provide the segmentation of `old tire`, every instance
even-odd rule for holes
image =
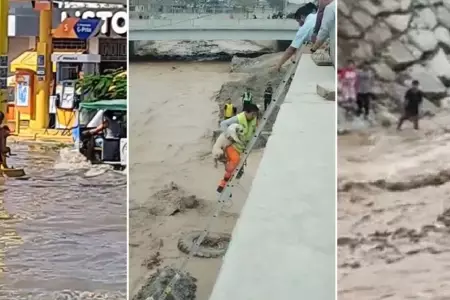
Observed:
[[[198,249],[193,255],[197,257],[208,258],[215,258],[223,256],[226,252],[229,243],[231,239],[231,235],[222,233],[208,233],[208,234]],[[202,233],[204,231],[194,231],[186,234],[181,237],[178,242],[178,246],[179,250],[187,254],[188,254],[194,243]]]

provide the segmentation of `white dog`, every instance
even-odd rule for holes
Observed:
[[[239,137],[243,135],[244,129],[242,125],[238,124],[233,124],[228,127],[226,131],[221,133],[214,144],[212,149],[212,153],[215,164],[215,167],[217,167],[219,161],[223,161],[224,155],[224,150],[230,145],[234,142],[238,143],[242,143]]]

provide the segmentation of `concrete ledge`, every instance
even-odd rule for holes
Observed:
[[[334,77],[335,73],[333,67],[317,67],[311,60],[310,55],[303,55],[292,84],[280,111],[267,145],[250,193],[234,231],[232,240],[211,296],[209,300],[268,300],[291,299],[326,300],[335,299],[335,250],[336,246],[335,227],[335,192],[336,188],[335,171],[335,142],[336,138],[335,111],[335,103],[326,101],[316,94],[316,83]]]
[[[335,82],[323,82],[325,83],[321,83],[317,84],[317,94],[326,100],[331,101],[335,101],[336,99],[336,93]]]

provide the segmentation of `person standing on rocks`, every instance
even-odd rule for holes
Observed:
[[[412,87],[406,91],[405,96],[405,106],[403,115],[400,118],[398,123],[397,130],[401,130],[401,127],[404,121],[409,120],[413,122],[415,131],[419,129],[419,108],[422,102],[424,97],[423,92],[419,88],[419,81],[415,80],[412,83]]]
[[[243,111],[245,111],[245,108],[249,105],[253,104],[253,95],[249,87],[247,87],[246,91],[242,96],[242,103]]]
[[[290,59],[303,44],[310,41],[313,34],[314,28],[316,22],[317,14],[315,13],[317,9],[316,5],[310,2],[304,5],[297,10],[294,17],[300,26],[296,34],[295,38],[292,42],[290,46],[286,49],[284,54],[276,66],[276,70],[279,72],[286,61]]]
[[[264,111],[266,111],[272,100],[273,89],[271,84],[270,81],[267,85],[267,86],[264,93]]]
[[[364,119],[368,119],[369,112],[370,108],[370,101],[372,97],[372,87],[374,83],[373,80],[373,76],[372,72],[368,63],[365,63],[362,67],[358,72],[357,81],[358,92],[357,97],[357,115],[359,116],[364,113]]]
[[[354,102],[356,101],[357,93],[356,84],[357,86],[357,72],[355,63],[353,60],[349,60],[346,68],[341,69],[339,72],[339,82],[341,90],[343,101],[340,105],[345,108],[347,112],[354,110]]]
[[[228,98],[225,104],[224,109],[224,120],[226,120],[236,115],[237,111],[236,107],[232,104],[232,102],[231,98]]]

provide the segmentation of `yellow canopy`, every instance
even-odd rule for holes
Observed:
[[[30,70],[36,72],[37,70],[37,52],[35,51],[30,50],[24,52],[16,58],[10,63],[10,70],[11,72],[15,72],[16,70],[21,69]],[[82,52],[80,52],[53,52],[56,54],[78,54]],[[53,63],[52,66],[53,72],[56,72],[56,63]]]

